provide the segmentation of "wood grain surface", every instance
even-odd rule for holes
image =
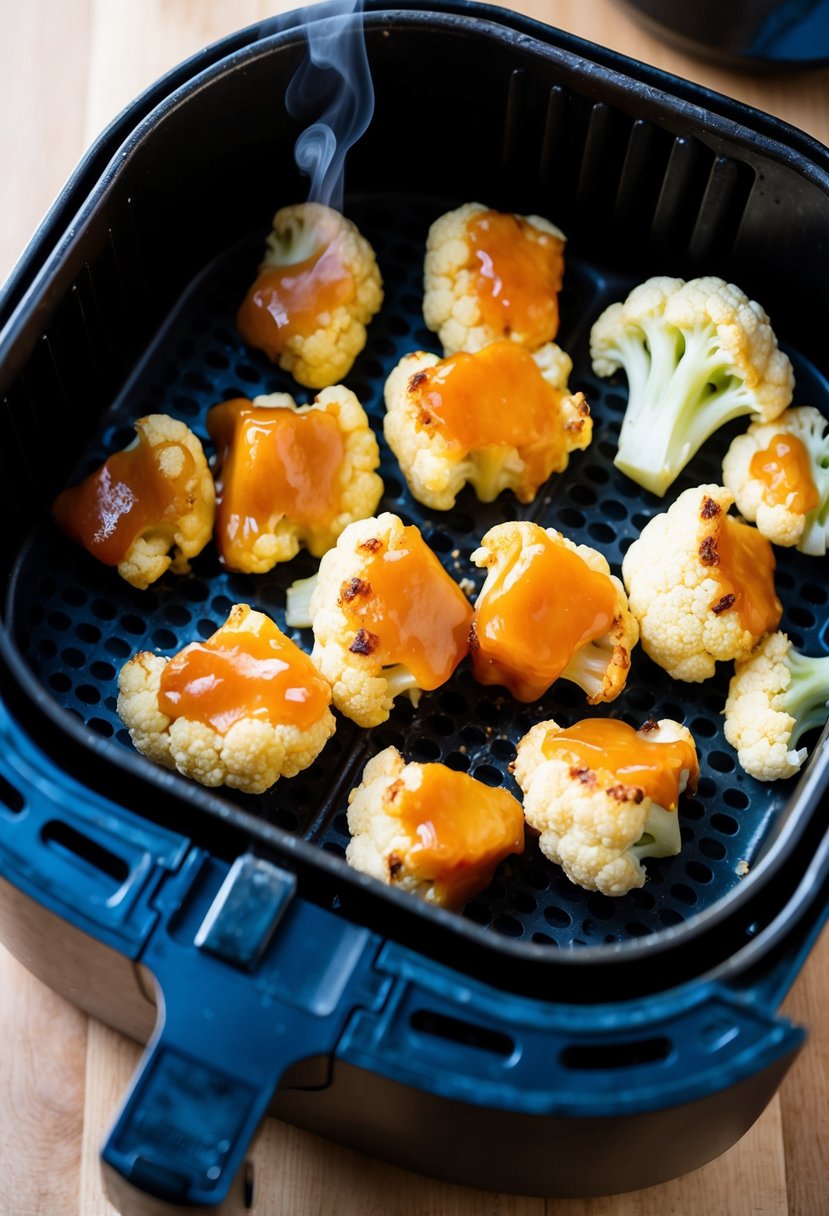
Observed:
[[[719,1160],[677,1181],[630,1195],[584,1201],[529,1199],[476,1192],[410,1175],[269,1119],[255,1147],[257,1186],[255,1216],[562,1216],[820,1216],[829,1213],[829,1019],[829,937],[823,935],[784,1005],[789,1017],[810,1027],[810,1040],[772,1104],[748,1134]],[[0,163],[5,167],[0,235],[0,278],[8,271],[85,147],[117,112],[158,75],[200,47],[230,31],[297,5],[257,0],[0,0]],[[0,1216],[111,1216],[99,1182],[98,1150],[138,1058],[138,1048],[53,995],[0,947]],[[715,69],[670,49],[643,32],[613,0],[526,0],[510,7],[767,109],[829,143],[829,72],[757,77]]]

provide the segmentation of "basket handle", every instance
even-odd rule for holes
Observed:
[[[160,1020],[102,1154],[105,1183],[110,1197],[124,1216],[166,1216],[193,1208],[224,1213],[244,1211],[244,1155],[285,1071],[303,1061],[330,1057],[354,1009],[373,1007],[387,985],[372,969],[380,941],[373,935],[296,896],[295,876],[247,853],[229,868],[195,849],[181,871],[165,887],[159,902],[160,922],[140,960],[151,969],[159,989]]]

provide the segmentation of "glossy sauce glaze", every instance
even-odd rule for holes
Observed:
[[[282,518],[311,528],[328,526],[338,510],[339,496],[337,477],[344,458],[345,442],[335,417],[320,410],[297,412],[289,407],[260,407],[238,397],[215,407],[208,412],[207,427],[217,449],[216,487],[217,491],[216,539],[221,559],[230,569],[244,568],[244,557],[261,534],[272,532]]]
[[[763,498],[768,506],[783,505],[793,512],[804,515],[819,505],[819,497],[813,478],[808,451],[802,441],[795,435],[787,433],[778,433],[771,440],[767,448],[754,453],[749,468],[751,477],[764,483]]]
[[[502,340],[491,344],[475,354],[459,353],[413,376],[410,382],[410,390],[418,406],[418,428],[442,434],[448,445],[460,455],[488,446],[513,446],[526,465],[526,480],[537,488],[566,457],[564,430],[559,407],[563,395],[545,380],[530,353],[513,342]]]
[[[416,526],[404,527],[402,543],[393,549],[379,539],[372,545],[363,541],[361,575],[342,585],[339,601],[343,611],[357,633],[349,648],[354,653],[374,656],[385,666],[404,664],[415,676],[422,689],[434,689],[444,683],[467,653],[472,606],[425,543]]]
[[[258,632],[221,628],[205,641],[189,645],[167,663],[162,673],[158,698],[159,709],[170,718],[184,717],[203,723],[223,735],[241,718],[251,718],[277,725],[293,725],[305,731],[319,720],[331,702],[330,688],[306,655],[270,621]]]
[[[244,341],[266,353],[275,362],[293,335],[308,336],[327,323],[331,313],[354,298],[356,288],[353,276],[343,264],[337,238],[304,260],[292,265],[263,268],[246,295],[237,315],[237,328]]]
[[[422,781],[414,791],[401,781],[392,786],[386,812],[399,820],[414,843],[406,855],[406,868],[421,880],[434,882],[436,902],[451,908],[459,908],[489,884],[495,867],[509,854],[522,852],[524,845],[524,820],[522,808],[516,799],[505,790],[486,786],[464,773],[454,771],[441,764],[418,765]]]
[[[193,482],[196,462],[187,447],[175,441],[152,445],[139,436],[137,444],[109,457],[101,467],[80,484],[62,491],[53,505],[53,515],[61,529],[106,565],[114,566],[123,561],[135,540],[143,534],[166,524],[173,531],[181,518],[193,510]]]
[[[649,739],[646,732],[637,731],[622,721],[605,718],[595,718],[580,721],[559,733],[546,737],[542,749],[547,759],[560,758],[578,772],[609,773],[612,781],[628,787],[641,789],[645,795],[667,810],[675,810],[679,798],[681,774],[687,772],[687,788],[691,793],[696,789],[699,772],[695,746],[688,741],[660,742]]]
[[[518,545],[503,563],[494,582],[487,586],[476,604],[471,664],[475,678],[483,684],[502,684],[521,702],[537,700],[565,669],[578,648],[608,632],[612,624],[616,607],[616,592],[609,576],[592,570],[576,553],[552,539],[539,527],[533,545]]]
[[[534,350],[556,337],[559,325],[558,294],[562,287],[564,242],[560,238],[536,228],[525,220],[511,214],[488,211],[475,214],[467,223],[466,236],[472,251],[469,267],[472,272],[483,324],[505,338],[516,333],[524,346]]]
[[[777,626],[782,614],[782,606],[774,591],[775,561],[771,544],[754,528],[725,515],[714,545],[703,544],[700,553],[704,565],[710,566],[711,573],[720,586],[722,594],[711,606],[713,612],[718,615],[733,608],[738,614],[742,627],[758,637]]]

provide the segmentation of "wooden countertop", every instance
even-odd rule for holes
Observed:
[[[675,1182],[626,1196],[586,1201],[528,1199],[476,1192],[424,1179],[381,1164],[305,1133],[269,1120],[254,1152],[258,1180],[255,1216],[579,1216],[822,1216],[829,1211],[829,1018],[829,935],[824,934],[787,999],[785,1013],[811,1029],[808,1044],[768,1109],[744,1139],[717,1161]],[[299,4],[272,0],[30,0],[24,5],[0,5],[0,162],[7,166],[3,192],[4,221],[0,235],[0,277],[10,268],[79,156],[110,118],[158,75],[200,47],[237,28]],[[43,987],[0,947],[0,1214],[11,1216],[108,1216],[113,1211],[101,1193],[97,1152],[138,1058],[137,1047],[88,1018]],[[710,67],[670,49],[646,34],[612,0],[525,0],[510,7],[767,109],[829,143],[829,70],[789,76],[750,77]]]

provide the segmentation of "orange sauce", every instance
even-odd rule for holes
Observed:
[[[170,718],[185,717],[206,724],[223,736],[238,719],[248,717],[274,724],[294,725],[303,730],[310,728],[320,719],[330,702],[330,687],[318,673],[308,657],[271,622],[258,633],[221,628],[207,640],[189,645],[167,663],[162,674],[158,698],[159,710]]]
[[[249,290],[237,315],[237,327],[244,341],[266,353],[273,361],[277,361],[290,338],[295,335],[307,336],[326,324],[332,311],[353,299],[356,289],[353,276],[343,265],[337,239],[295,265],[263,268]]]
[[[467,223],[466,235],[472,250],[470,268],[475,276],[475,287],[483,323],[505,337],[520,333],[522,344],[534,350],[554,338],[559,328],[558,293],[562,287],[564,242],[560,238],[540,230],[514,215],[490,211],[475,214]]]
[[[547,759],[560,758],[576,770],[604,771],[623,786],[641,788],[645,795],[667,810],[674,810],[678,804],[681,772],[688,771],[688,791],[695,791],[698,778],[698,762],[694,746],[686,740],[671,742],[655,742],[620,720],[598,718],[583,720],[553,736],[549,736],[542,746]]]
[[[383,541],[373,552],[366,552],[361,577],[343,585],[339,601],[357,632],[350,648],[356,654],[370,654],[379,658],[383,667],[402,663],[414,674],[420,687],[427,690],[437,688],[446,681],[467,652],[472,609],[465,596],[426,545],[415,526],[406,526],[401,546],[390,550]]]
[[[259,536],[274,530],[282,517],[309,527],[329,525],[337,511],[339,497],[336,480],[346,450],[343,437],[335,418],[317,409],[298,414],[288,407],[258,407],[243,399],[233,399],[211,409],[207,419],[208,430],[216,445],[218,455],[216,537],[221,559],[231,569],[238,568]]]
[[[799,438],[793,434],[779,433],[773,437],[767,448],[754,454],[748,467],[752,478],[759,480],[764,484],[763,496],[767,506],[783,505],[795,513],[805,514],[819,505],[819,496],[813,480],[809,455],[805,446]]]
[[[743,628],[758,636],[776,628],[782,614],[782,606],[774,591],[775,561],[771,544],[754,528],[726,516],[717,538],[716,549],[718,560],[711,568],[711,573],[720,584],[723,595],[711,608],[718,613],[735,607]]]
[[[566,456],[563,425],[558,407],[563,395],[547,383],[529,352],[513,342],[503,340],[491,344],[475,354],[459,353],[413,377],[417,382],[414,393],[419,409],[418,427],[439,432],[454,449],[463,455],[483,447],[501,445],[514,447],[527,467],[526,480],[537,488]]]
[[[498,863],[509,854],[522,852],[524,845],[524,818],[520,803],[504,789],[487,787],[466,774],[454,771],[440,764],[419,765],[423,781],[417,790],[410,790],[401,783],[396,787],[397,793],[386,809],[390,815],[399,818],[410,837],[416,842],[407,854],[407,866],[419,879],[434,881],[437,901],[444,906],[458,908],[487,886]]]
[[[193,456],[183,444],[173,441],[153,446],[139,437],[138,445],[111,455],[100,468],[79,485],[64,490],[55,501],[52,510],[57,523],[68,535],[106,565],[115,566],[123,560],[134,541],[143,533],[165,523],[173,527],[182,516],[192,511]],[[168,449],[178,449],[181,454],[181,467],[177,477],[171,478],[162,473],[162,461]]]
[[[475,612],[476,647],[473,643],[472,666],[474,677],[483,684],[503,684],[521,702],[537,700],[562,673],[577,649],[605,633],[611,628],[616,606],[616,592],[608,576],[591,570],[581,558],[563,545],[554,543],[540,527],[533,545],[517,546],[494,581],[479,600]]]

